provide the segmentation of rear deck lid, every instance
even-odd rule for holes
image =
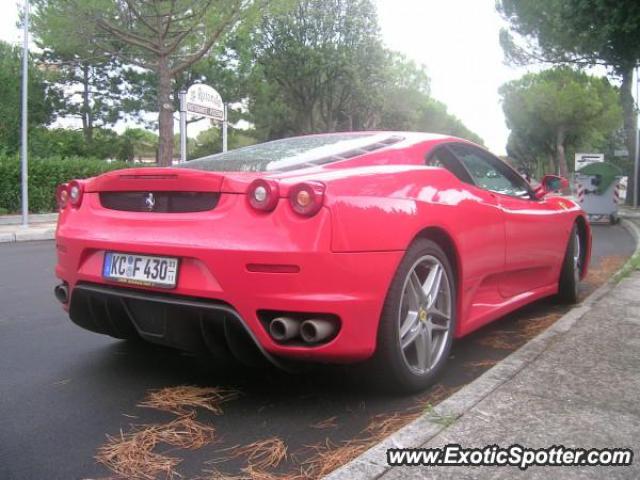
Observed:
[[[225,176],[219,173],[173,168],[152,168],[135,168],[110,172],[91,179],[85,186],[85,192],[136,192],[153,191],[176,192],[219,192]]]

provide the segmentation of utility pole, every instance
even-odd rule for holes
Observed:
[[[640,67],[636,65],[636,96],[635,101],[636,115],[635,138],[635,144],[634,173],[633,182],[634,188],[633,205],[634,209],[638,207],[638,193],[640,189],[639,181],[640,145],[640,98],[639,94],[640,72]]]
[[[27,121],[28,109],[28,55],[29,11],[29,0],[24,0],[23,48],[22,69],[22,93],[21,116],[21,180],[22,226],[27,228],[29,221],[28,214],[29,210],[28,201],[28,174],[27,131],[28,125]]]

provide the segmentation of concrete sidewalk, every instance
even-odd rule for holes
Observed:
[[[54,238],[58,213],[50,213],[48,214],[33,214],[29,215],[29,224],[26,228],[22,226],[22,217],[19,215],[6,215],[0,216],[0,243],[40,240],[49,240]]]
[[[640,479],[640,272],[626,268],[627,276],[616,285],[610,281],[539,336],[421,417],[327,477],[332,480],[429,478],[434,479],[544,479],[548,478],[575,479]],[[583,448],[631,448],[634,454],[632,466],[585,467],[535,466],[523,471],[515,467],[427,467],[388,467],[386,454],[388,448],[441,448],[449,444],[458,444],[465,448],[495,445],[506,447],[516,444],[529,448],[560,446]]]

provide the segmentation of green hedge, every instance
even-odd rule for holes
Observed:
[[[45,158],[29,158],[29,210],[33,213],[51,212],[56,210],[55,191],[58,185],[73,179],[82,179],[98,175],[107,171],[127,167],[127,163],[119,162],[108,163],[104,160],[85,158],[73,158],[47,157]],[[20,174],[21,168],[19,158],[15,156],[0,155],[0,213],[18,213],[21,208],[21,187]]]

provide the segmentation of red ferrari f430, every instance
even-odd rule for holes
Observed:
[[[580,279],[586,275],[591,249],[591,229],[583,211],[570,199],[550,193],[567,185],[561,177],[547,176],[535,191],[516,171],[484,149],[461,139],[440,135],[404,132],[361,132],[303,136],[264,143],[198,159],[170,168],[131,168],[61,185],[57,191],[60,213],[56,236],[58,284],[54,292],[75,323],[89,330],[123,339],[137,338],[190,351],[210,351],[215,357],[230,356],[252,363],[257,354],[282,367],[303,362],[334,363],[368,362],[375,375],[399,390],[415,391],[426,387],[444,366],[453,341],[532,301],[553,295],[575,303]]]

